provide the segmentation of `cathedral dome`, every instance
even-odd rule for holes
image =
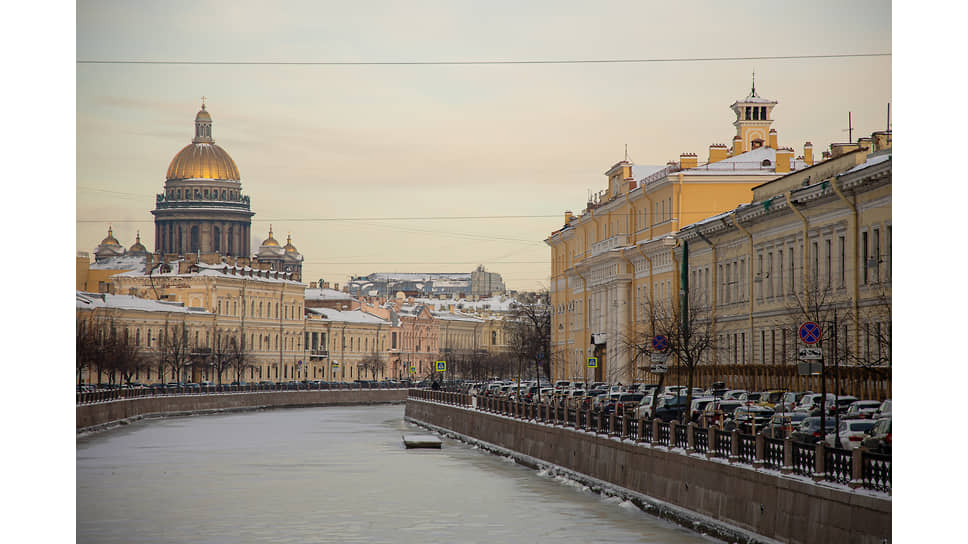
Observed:
[[[287,239],[287,243],[284,247],[285,251],[288,253],[298,253],[298,252],[295,247],[291,242],[291,235],[289,235]]]
[[[212,135],[212,121],[211,116],[203,104],[196,116],[195,123],[195,136],[190,144],[181,149],[170,162],[165,180],[193,179],[210,179],[239,181],[240,177],[236,164],[229,154],[219,146],[215,144]]]
[[[141,243],[140,238],[140,232],[138,232],[136,238],[136,242],[129,248],[128,253],[135,254],[147,254],[147,248]]]
[[[100,245],[105,247],[109,246],[113,246],[120,247],[120,243],[113,235],[113,228],[109,225],[108,236],[101,241]]]
[[[274,239],[272,229],[270,225],[269,235],[267,239],[262,242],[261,246],[274,247],[279,247],[279,243]]]

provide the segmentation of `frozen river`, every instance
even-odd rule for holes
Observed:
[[[77,542],[82,543],[408,543],[507,543],[512,542],[685,543],[714,541],[643,513],[629,503],[591,493],[578,484],[548,476],[446,437],[440,450],[406,450],[401,435],[428,432],[403,420],[403,405],[378,406],[306,408],[150,420],[77,439]]]

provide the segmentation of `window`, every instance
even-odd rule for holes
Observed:
[[[880,267],[880,228],[874,228],[872,232],[873,244],[873,280],[876,284],[880,279],[879,269]]]
[[[842,288],[845,286],[846,272],[846,251],[845,236],[841,235],[838,239],[839,268],[838,275],[838,287]]]
[[[778,264],[777,268],[778,272],[777,282],[777,292],[778,296],[783,296],[785,287],[784,280],[784,252],[782,249],[778,251]]]
[[[869,276],[869,247],[868,232],[861,232],[861,257],[863,261],[863,267],[862,284],[867,284]]]
[[[829,290],[832,286],[831,275],[832,271],[831,267],[832,251],[830,238],[824,241],[825,247],[825,252],[824,259],[825,265],[824,278],[825,288]]]

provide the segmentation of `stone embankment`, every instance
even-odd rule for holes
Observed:
[[[891,541],[891,500],[889,495],[815,481],[806,477],[744,466],[687,452],[682,449],[650,445],[552,424],[513,418],[462,406],[450,405],[409,398],[404,412],[408,420],[473,442],[478,441],[527,465],[562,471],[591,486],[598,482],[623,492],[644,510],[730,542],[773,542],[820,543],[843,542],[879,544]]]
[[[123,399],[76,406],[76,428],[79,433],[99,430],[132,422],[142,418],[275,408],[398,403],[406,401],[407,389],[351,389],[344,390],[265,391],[204,394],[168,395]]]

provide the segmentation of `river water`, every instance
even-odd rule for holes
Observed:
[[[595,494],[575,483],[541,473],[447,437],[441,449],[406,450],[400,436],[429,432],[403,420],[403,405],[376,406],[303,408],[149,420],[76,439],[77,543],[419,543],[453,542],[458,543],[686,543],[715,541],[643,513],[632,504]]]

